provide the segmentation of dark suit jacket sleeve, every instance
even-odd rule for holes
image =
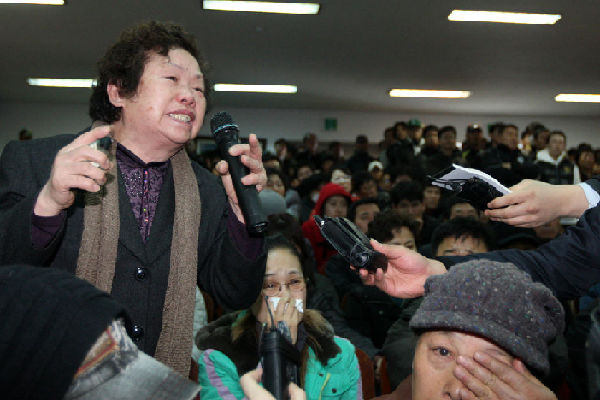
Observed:
[[[208,291],[219,304],[230,310],[238,310],[247,308],[255,302],[262,289],[262,285],[266,263],[266,254],[263,241],[259,244],[261,248],[258,256],[246,254],[240,250],[246,246],[238,246],[228,230],[227,221],[230,208],[224,189],[214,176],[204,169],[200,170],[198,166],[194,166],[198,177],[200,193],[202,204],[201,226],[199,234],[198,265],[198,284],[204,290]]]
[[[49,177],[51,166],[57,151],[65,144],[71,140],[73,136],[64,135],[55,140],[39,140],[32,142],[11,142],[6,145],[0,159],[0,264],[9,264],[22,263],[34,265],[45,265],[49,263],[58,246],[62,237],[62,227],[53,240],[47,247],[38,250],[33,246],[31,233],[33,208],[39,192]]]
[[[579,297],[584,294],[594,284],[600,282],[600,207],[594,207],[583,214],[576,226],[567,229],[565,233],[535,250],[525,251],[510,249],[464,257],[439,257],[441,261],[448,267],[456,263],[476,259],[488,259],[503,262],[511,262],[521,269],[529,273],[535,281],[539,281],[553,290],[558,297],[568,299]]]

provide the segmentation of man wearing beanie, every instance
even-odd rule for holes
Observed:
[[[123,307],[106,293],[99,290],[86,281],[76,278],[72,274],[52,268],[42,268],[17,265],[0,267],[0,376],[0,398],[10,400],[32,400],[75,399],[84,400],[167,399],[190,400],[199,392],[199,386],[140,351],[127,335],[125,327],[130,322]]]
[[[520,399],[539,400],[556,398],[552,392],[538,381],[532,374],[545,374],[549,372],[548,345],[564,329],[564,313],[560,304],[548,288],[539,283],[534,283],[529,276],[511,264],[482,260],[456,264],[447,274],[431,276],[425,283],[425,294],[423,302],[411,320],[410,325],[419,335],[413,363],[412,400],[455,399]]]

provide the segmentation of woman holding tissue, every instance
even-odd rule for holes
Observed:
[[[289,332],[289,340],[301,353],[301,363],[298,368],[299,386],[306,391],[307,398],[350,399],[362,399],[360,371],[352,344],[347,340],[334,336],[333,329],[318,311],[302,308],[306,304],[307,286],[311,284],[306,275],[296,248],[281,236],[267,238],[268,257],[262,292],[250,309],[227,314],[200,330],[195,340],[202,353],[199,359],[199,382],[202,387],[200,394],[201,399],[244,398],[244,393],[240,384],[240,377],[260,365],[259,343],[263,330],[270,328],[273,321],[277,327],[285,324]]]

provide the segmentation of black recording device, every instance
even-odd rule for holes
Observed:
[[[488,203],[497,197],[503,196],[503,193],[491,185],[480,178],[476,177],[472,177],[467,179],[443,179],[428,177],[434,182],[442,184],[444,188],[450,188],[456,195],[458,197],[468,202],[476,208],[480,210],[486,210]]]
[[[365,269],[371,273],[375,273],[378,268],[381,268],[385,273],[388,261],[386,256],[379,252],[375,251],[371,245],[367,236],[361,231],[352,222],[345,218],[335,217],[326,217],[322,218],[316,214],[314,218],[319,228],[322,235],[344,259],[357,269]]]
[[[268,224],[267,219],[262,209],[255,186],[249,186],[242,184],[241,179],[250,172],[242,163],[239,156],[233,156],[229,154],[229,149],[234,145],[239,143],[239,128],[233,121],[232,117],[227,112],[219,112],[211,120],[211,130],[220,152],[222,158],[227,161],[229,170],[240,207],[244,216],[246,227],[249,233],[254,236],[261,236],[265,231]]]
[[[277,400],[285,400],[290,398],[288,388],[290,381],[299,385],[298,372],[301,360],[301,356],[300,352],[291,342],[291,337],[287,325],[283,322],[279,322],[277,327],[275,327],[272,311],[269,309],[268,297],[265,299],[271,319],[271,328],[265,328],[261,335],[261,340],[259,352],[261,357],[261,362],[263,369],[262,381],[263,387],[269,391]]]
[[[509,191],[492,177],[476,169],[465,168],[457,165],[454,165],[439,172],[433,176],[427,176],[434,185],[442,187],[455,193],[456,196],[468,202],[476,208],[480,210],[487,210],[487,204],[494,199],[504,195],[498,188],[503,188]]]

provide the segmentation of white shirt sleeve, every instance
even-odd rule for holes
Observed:
[[[589,207],[587,208],[592,208],[596,206],[600,201],[600,194],[596,191],[588,184],[584,182],[583,182],[578,185],[581,186],[584,191],[586,198],[588,201]]]

